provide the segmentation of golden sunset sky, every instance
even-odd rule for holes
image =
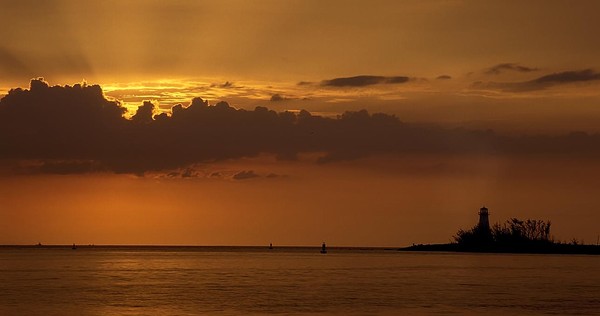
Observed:
[[[479,207],[488,206],[493,223],[513,217],[552,220],[552,233],[558,240],[596,243],[599,227],[600,147],[600,1],[34,1],[0,1],[0,244],[177,244],[204,245],[302,245],[387,246],[448,242],[457,230],[475,224]]]

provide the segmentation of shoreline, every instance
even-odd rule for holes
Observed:
[[[475,247],[471,247],[460,245],[457,243],[447,243],[445,244],[418,244],[398,249],[398,251],[414,251],[418,252],[422,251],[431,252],[450,252],[473,253],[503,253],[526,254],[575,254],[596,255],[600,255],[600,245],[584,245],[562,244],[557,244],[555,243],[542,246],[510,246],[492,245]]]

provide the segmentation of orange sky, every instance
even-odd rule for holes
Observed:
[[[0,31],[5,44],[0,44],[0,95],[14,87],[27,87],[30,78],[42,76],[54,84],[72,84],[84,80],[102,85],[107,93],[134,109],[144,100],[153,99],[165,110],[177,103],[186,103],[195,95],[215,102],[225,100],[239,107],[252,109],[257,105],[267,105],[278,110],[308,109],[312,112],[336,113],[364,108],[396,114],[404,120],[523,132],[563,132],[573,130],[597,131],[598,124],[590,117],[598,115],[598,55],[600,48],[594,31],[600,28],[596,13],[600,8],[596,1],[579,1],[575,4],[565,1],[504,1],[490,2],[450,1],[376,1],[366,4],[359,1],[262,1],[251,3],[244,1],[113,1],[91,2],[65,1],[7,1],[0,13]],[[411,78],[406,83],[347,87],[330,87],[319,85],[325,80],[359,75],[404,76]],[[535,81],[552,74],[560,74],[550,80]],[[283,96],[279,102],[269,102],[273,95]],[[299,81],[314,84],[298,85]]]
[[[474,224],[478,207],[486,203],[495,222],[512,217],[528,217],[552,220],[554,233],[558,239],[596,241],[600,216],[593,190],[598,184],[597,149],[600,115],[600,43],[597,39],[599,3],[595,1],[445,1],[168,1],[0,1],[0,97],[14,88],[30,89],[30,79],[44,76],[49,86],[58,85],[57,95],[17,96],[0,100],[2,129],[0,163],[0,243],[185,244],[267,244],[312,245],[325,240],[338,245],[395,246],[424,242],[446,242],[458,228]],[[253,114],[256,106],[298,114],[302,110],[333,119],[346,111],[384,112],[414,129],[385,136],[378,126],[362,135],[358,132],[372,128],[354,121],[343,130],[353,135],[337,135],[334,121],[301,141],[284,129],[280,134],[290,140],[276,145],[251,138],[238,142],[224,134],[259,129],[263,121],[225,116],[212,130],[224,143],[193,147],[175,138],[148,115],[154,130],[135,127],[120,135],[118,116],[108,123],[99,118],[88,123],[76,108],[62,107],[59,95],[76,98],[75,106],[124,107],[124,117],[131,118],[146,99],[154,103],[153,114],[165,113],[169,120],[177,103],[187,107],[195,96],[216,104],[220,101]],[[105,97],[75,96],[64,87],[84,81],[100,85]],[[170,120],[176,135],[199,131]],[[408,135],[416,144],[399,149],[394,139]],[[467,130],[495,130],[494,136],[479,135],[471,141]],[[110,137],[98,132],[97,124],[109,126]],[[124,143],[106,144],[114,136]]]

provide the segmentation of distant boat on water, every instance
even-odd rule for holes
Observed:
[[[327,250],[325,242],[323,242],[322,245],[320,252],[320,253],[325,254],[327,253]]]
[[[270,242],[269,249],[273,249],[273,247],[272,242],[271,244]]]
[[[73,244],[72,247],[73,250],[76,250],[77,248],[75,244]]]

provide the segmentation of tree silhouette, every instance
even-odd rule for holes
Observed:
[[[460,229],[454,237],[454,239],[460,248],[480,250],[486,248],[515,249],[522,249],[532,247],[543,247],[554,243],[550,238],[550,232],[551,222],[549,221],[526,219],[528,220],[520,220],[516,218],[512,218],[501,224],[494,224],[490,230],[481,229],[478,225],[468,230]]]

